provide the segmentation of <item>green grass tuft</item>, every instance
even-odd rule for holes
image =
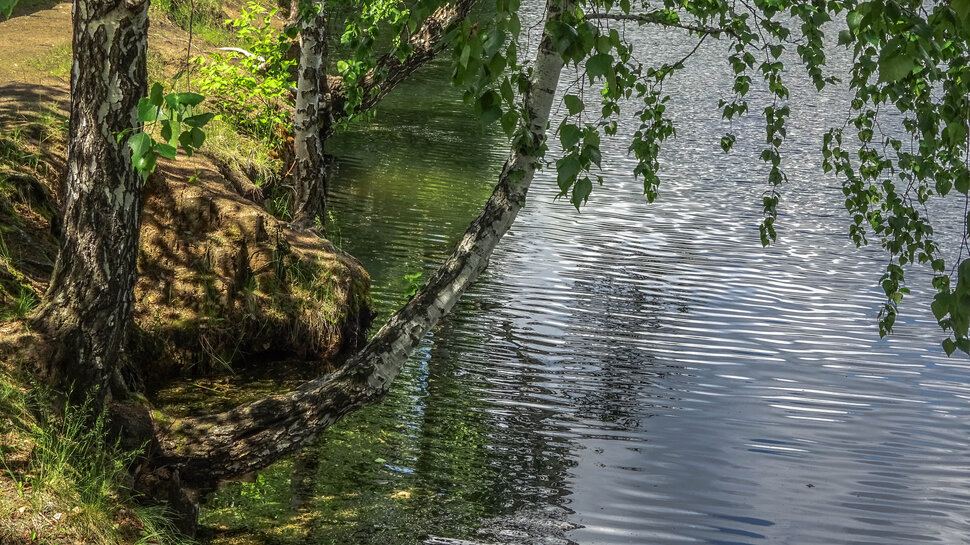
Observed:
[[[0,541],[18,543],[23,535],[38,543],[88,543],[96,545],[130,544],[189,545],[191,541],[176,534],[163,508],[137,506],[132,503],[134,493],[128,489],[129,476],[128,469],[139,454],[135,451],[127,452],[109,438],[106,414],[93,414],[90,403],[63,406],[61,411],[53,411],[51,397],[41,388],[21,389],[8,375],[0,374],[0,442],[6,446],[0,449]]]

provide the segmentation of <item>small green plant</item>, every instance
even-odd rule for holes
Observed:
[[[13,285],[0,286],[0,299],[10,298],[11,302],[0,308],[0,322],[24,318],[32,312],[39,303],[39,299],[35,293],[27,284],[27,279],[12,266],[12,256],[1,233],[0,235],[0,265],[11,278]]]
[[[342,236],[340,227],[338,222],[331,210],[327,210],[327,220],[325,225],[326,237],[337,247],[342,249]]]
[[[226,48],[207,57],[198,57],[195,62],[200,66],[199,81],[201,91],[216,98],[224,118],[234,126],[266,141],[277,141],[282,139],[278,128],[287,124],[290,116],[289,109],[292,105],[291,90],[293,86],[290,71],[296,62],[285,57],[290,48],[289,36],[274,29],[270,24],[276,9],[268,11],[251,1],[238,18],[227,21],[236,31],[241,41],[248,49]]]
[[[139,100],[137,116],[138,122],[147,124],[129,137],[128,144],[132,151],[132,160],[134,168],[145,178],[153,172],[159,156],[174,159],[180,145],[189,157],[202,146],[206,138],[206,134],[202,129],[215,115],[211,113],[195,113],[193,109],[205,99],[203,95],[192,93],[171,93],[164,95],[163,85],[156,82],[151,89],[150,95]],[[151,132],[157,125],[161,126],[161,142],[156,141]],[[130,132],[130,128],[118,135],[119,141]]]
[[[37,307],[39,300],[33,290],[25,286],[21,286],[20,290],[14,302],[11,312],[13,318],[20,319],[24,318]]]
[[[284,191],[278,191],[270,199],[265,200],[265,205],[268,212],[277,218],[286,221],[293,219],[290,210],[290,196]]]
[[[405,274],[404,277],[405,280],[408,284],[408,291],[407,295],[409,298],[414,296],[420,288],[421,284],[419,281],[423,274],[420,270],[418,273]]]

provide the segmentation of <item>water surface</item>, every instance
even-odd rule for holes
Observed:
[[[875,317],[882,302],[878,281],[886,257],[876,248],[856,249],[846,236],[848,225],[838,181],[820,174],[820,135],[847,115],[844,89],[816,96],[805,79],[792,79],[793,118],[784,166],[791,182],[783,189],[778,243],[762,250],[757,230],[765,171],[757,156],[764,131],[756,119],[726,124],[714,109],[730,77],[719,44],[705,45],[673,92],[678,137],[665,147],[660,200],[648,206],[621,137],[604,144],[606,179],[580,213],[557,199],[553,172],[538,174],[525,209],[496,252],[485,275],[415,353],[385,403],[348,417],[303,458],[279,463],[253,483],[230,485],[207,505],[204,522],[269,542],[298,539],[311,543],[419,543],[431,535],[499,543],[779,543],[808,544],[965,543],[970,532],[969,372],[964,357],[947,358],[939,347],[940,333],[929,312],[925,278],[919,278],[890,339],[879,340]],[[341,136],[330,149],[341,161],[331,197],[341,246],[360,259],[373,276],[375,298],[383,318],[399,306],[411,286],[405,275],[429,276],[488,196],[506,151],[499,135],[481,129],[452,91],[441,91],[447,70],[427,70],[388,101],[376,120]],[[662,33],[638,44],[639,50],[676,52],[692,44]],[[740,136],[735,154],[721,154],[717,139],[729,128]]]

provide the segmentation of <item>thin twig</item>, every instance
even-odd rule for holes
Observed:
[[[585,19],[599,20],[632,21],[642,25],[647,24],[655,24],[660,26],[683,29],[708,35],[715,35],[726,34],[735,36],[734,31],[724,28],[712,27],[682,23],[675,23],[668,20],[657,12],[652,12],[643,14],[622,14],[604,13],[606,14],[595,13],[587,14]]]

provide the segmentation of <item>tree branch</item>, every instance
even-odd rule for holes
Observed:
[[[683,23],[675,23],[668,20],[663,12],[652,12],[641,14],[631,14],[591,13],[586,15],[586,19],[595,20],[604,20],[627,21],[635,22],[641,25],[652,24],[670,28],[679,28],[707,35],[719,36],[721,34],[736,35],[730,29]]]
[[[363,101],[355,108],[353,113],[365,112],[377,104],[398,85],[412,75],[415,71],[435,58],[447,45],[444,38],[448,31],[465,19],[478,0],[457,0],[439,8],[429,16],[415,32],[409,37],[408,42],[412,49],[412,53],[403,63],[392,54],[386,54],[379,58],[375,66],[362,79],[360,84]],[[331,78],[330,83],[333,108],[335,118],[344,117],[348,115],[344,106],[347,97],[342,88],[343,81],[339,78]]]
[[[153,459],[154,466],[177,470],[183,482],[202,490],[209,490],[220,481],[262,468],[285,455],[309,444],[316,435],[348,413],[382,398],[414,349],[424,337],[455,305],[465,290],[484,270],[495,247],[511,226],[525,199],[534,174],[564,60],[553,47],[551,37],[546,33],[540,45],[523,105],[531,136],[512,148],[493,193],[480,214],[470,225],[450,256],[406,305],[395,313],[367,345],[335,374],[308,382],[288,393],[267,397],[215,415],[184,419],[167,426],[156,424],[160,451]],[[548,0],[547,17],[551,20],[573,5],[573,0]]]

